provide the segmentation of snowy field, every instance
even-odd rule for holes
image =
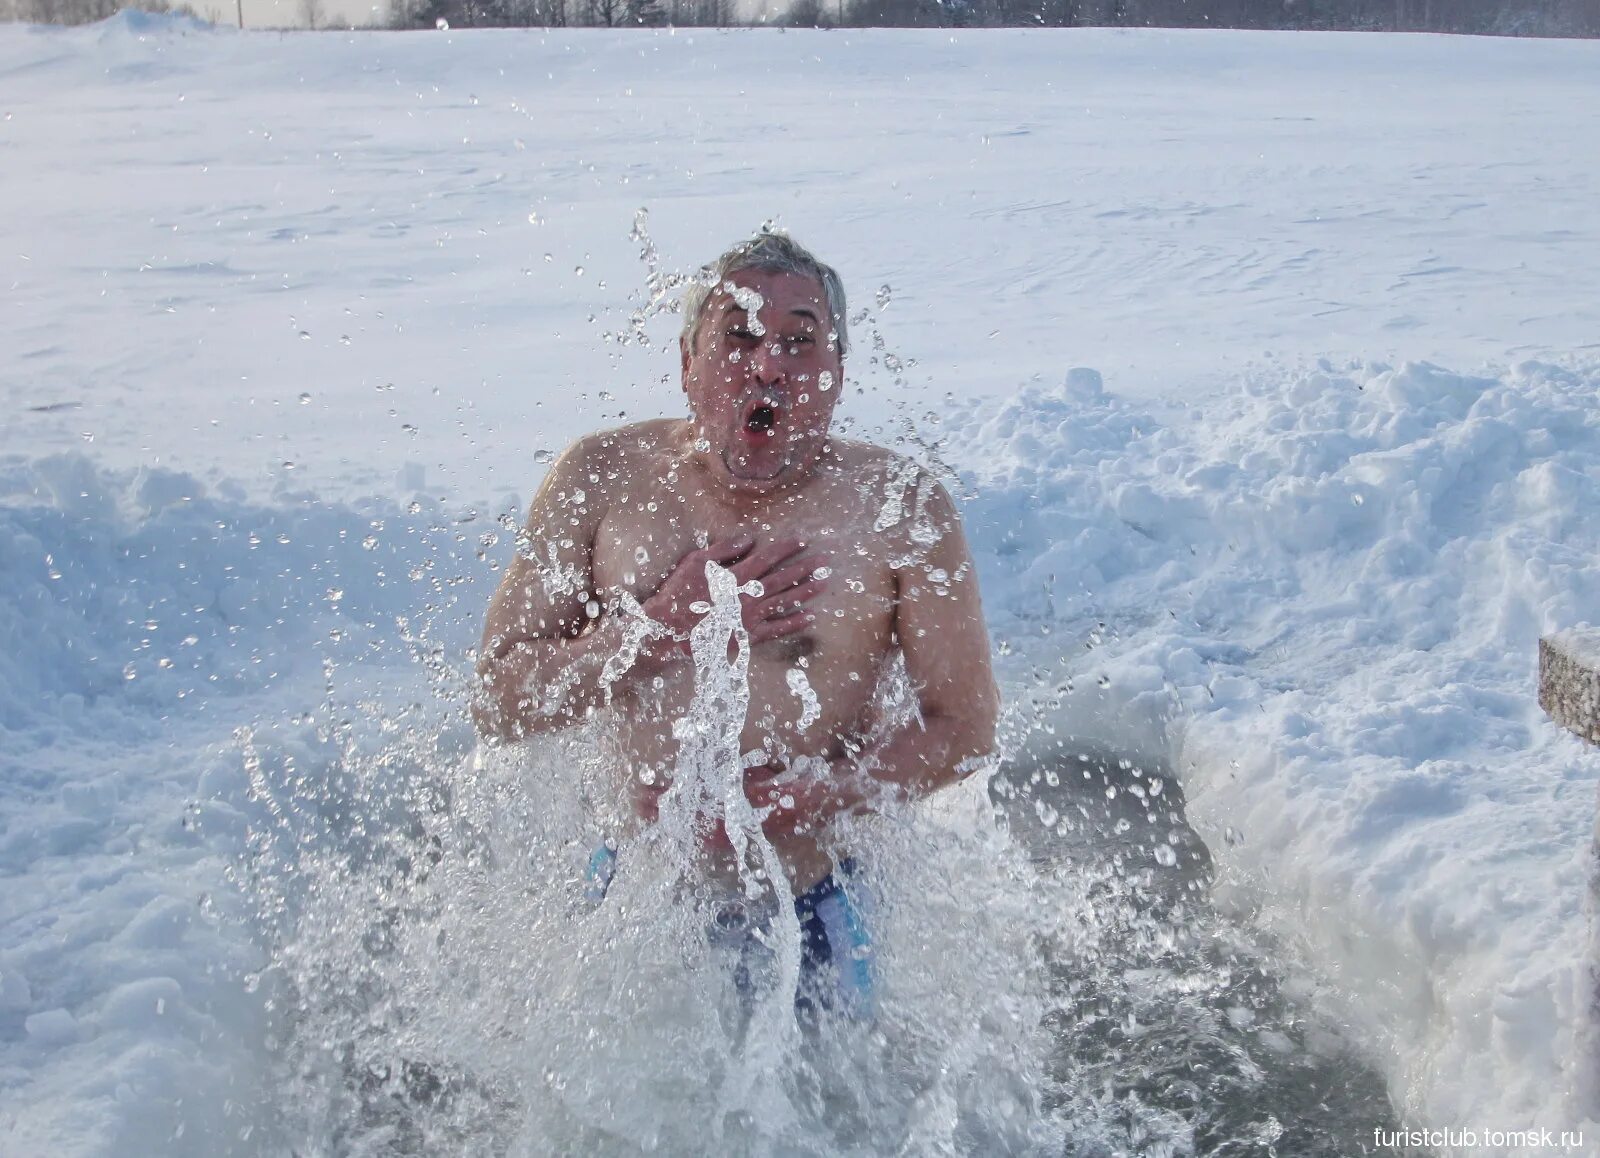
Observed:
[[[459,682],[517,513],[555,450],[601,424],[676,411],[674,322],[651,297],[652,273],[684,273],[771,218],[838,265],[854,298],[851,428],[949,465],[961,494],[1021,750],[1061,737],[1174,769],[1215,866],[1217,904],[1299,968],[1316,1015],[1355,1037],[1403,1123],[1440,1128],[1581,1130],[1600,1138],[1584,907],[1600,756],[1550,725],[1533,700],[1539,634],[1600,620],[1600,44],[1398,36],[1132,32],[246,34],[126,17],[74,32],[0,26],[0,415],[0,1156],[274,1153],[286,982],[272,951],[330,878],[281,874],[284,801],[313,804],[304,831],[384,829],[384,815],[352,817],[334,782],[449,767],[466,753]],[[1185,1152],[1130,1130],[1103,1152]]]

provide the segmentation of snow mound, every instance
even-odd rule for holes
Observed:
[[[487,592],[472,587],[484,534],[437,509],[402,510],[388,500],[341,507],[287,491],[265,505],[175,471],[107,472],[79,454],[0,464],[0,634],[10,642],[0,655],[0,953],[0,1127],[6,1154],[254,1154],[262,1152],[257,1127],[269,991],[251,980],[265,962],[259,932],[230,873],[266,820],[245,768],[235,730],[264,719],[259,775],[308,796],[295,767],[312,768],[327,744],[309,722],[337,668],[344,687],[361,688],[364,668],[390,672],[376,702],[406,705],[426,695],[427,666],[446,644],[459,653]],[[454,611],[460,591],[472,613]]]
[[[125,7],[94,26],[101,44],[158,37],[170,38],[219,32],[219,26],[190,13],[154,13],[135,7]]]
[[[969,522],[1001,646],[1043,669],[1064,638],[1080,650],[1063,678],[1098,676],[1071,723],[1089,732],[1113,719],[1164,720],[1196,824],[1224,868],[1221,890],[1340,980],[1353,1018],[1381,1048],[1401,1108],[1433,1124],[1580,1122],[1596,1113],[1586,1045],[1592,977],[1585,956],[1583,902],[1600,758],[1544,719],[1535,702],[1538,637],[1594,615],[1600,588],[1600,371],[1530,363],[1494,376],[1459,375],[1428,364],[1329,366],[1291,379],[1253,381],[1198,408],[1158,414],[1104,393],[1092,372],[1075,371],[1064,387],[1028,387],[991,414],[969,413],[953,453],[982,467],[967,474]]]

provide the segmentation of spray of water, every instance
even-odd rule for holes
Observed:
[[[1391,1120],[1380,1087],[1335,1031],[1308,1013],[1316,984],[1206,906],[1207,858],[1182,820],[1182,797],[1169,768],[1072,745],[1062,718],[1075,695],[1068,672],[1034,672],[1012,687],[1001,756],[931,802],[844,821],[839,842],[861,858],[880,986],[875,1017],[796,1018],[802,936],[782,866],[742,788],[749,654],[734,575],[713,565],[691,645],[696,666],[694,704],[675,728],[680,753],[656,823],[623,840],[628,812],[616,797],[606,712],[581,728],[513,747],[479,748],[458,710],[425,705],[463,703],[467,668],[419,626],[406,635],[434,684],[429,690],[341,686],[330,671],[328,698],[312,724],[241,729],[235,741],[258,807],[249,852],[235,871],[272,962],[251,980],[271,1010],[271,1148],[296,1155],[721,1153],[744,1155],[1346,1153],[1349,1140]],[[683,278],[662,273],[642,215],[634,228],[650,273],[628,340],[642,340],[649,317],[670,309]],[[876,712],[886,728],[915,718],[915,699],[902,665],[889,665]],[[702,849],[708,825],[721,822],[738,855],[736,887],[706,874]],[[925,476],[908,474],[885,489],[880,524],[919,518]],[[616,871],[600,896],[587,870],[596,847],[614,843]],[[603,678],[617,679],[651,628],[639,613],[636,632]],[[804,715],[816,712],[816,694],[797,667],[787,682]],[[902,376],[876,329],[877,366]]]
[[[802,936],[782,866],[743,792],[738,735],[748,704],[748,653],[731,572],[708,570],[709,598],[691,641],[696,663],[695,702],[677,729],[682,752],[658,822],[620,846],[616,873],[599,904],[586,898],[585,864],[622,820],[607,791],[605,723],[513,749],[478,749],[458,723],[425,711],[390,715],[394,692],[323,707],[320,724],[285,737],[275,729],[241,731],[236,740],[261,807],[258,837],[240,873],[274,960],[254,981],[271,995],[278,1143],[296,1154],[698,1153],[797,1154],[1049,1152],[1061,1136],[1041,1105],[1048,1074],[1043,961],[1029,914],[1037,880],[990,818],[980,792],[935,817],[898,813],[860,820],[842,838],[865,857],[882,991],[876,1019],[796,1018]],[[700,851],[708,823],[720,819],[740,856],[737,888],[706,876]],[[902,669],[884,686],[885,716],[905,715],[909,690]]]

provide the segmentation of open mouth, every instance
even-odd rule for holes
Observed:
[[[772,437],[779,419],[779,410],[772,402],[763,400],[751,407],[745,416],[744,429],[752,435]]]

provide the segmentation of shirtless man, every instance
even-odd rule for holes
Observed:
[[[635,828],[652,823],[673,780],[678,743],[672,729],[693,698],[695,672],[687,638],[708,600],[707,562],[730,569],[741,586],[759,579],[761,594],[739,596],[750,643],[749,702],[739,750],[747,756],[744,789],[789,877],[806,935],[809,964],[839,954],[837,921],[822,920],[829,902],[846,903],[837,875],[851,860],[831,837],[836,817],[880,805],[884,797],[915,799],[961,779],[992,748],[998,703],[976,578],[958,517],[945,490],[913,464],[882,448],[829,436],[847,348],[845,297],[837,274],[785,235],[761,234],[718,258],[711,286],[695,281],[686,294],[680,352],[689,418],[644,422],[583,437],[555,462],[532,504],[525,537],[489,608],[478,670],[482,685],[473,713],[483,736],[504,742],[569,726],[605,709],[620,810]],[[898,650],[921,717],[887,729],[873,712],[880,679]],[[704,824],[710,861],[731,873],[733,852],[716,817]],[[637,616],[639,608],[658,628],[640,644]]]

